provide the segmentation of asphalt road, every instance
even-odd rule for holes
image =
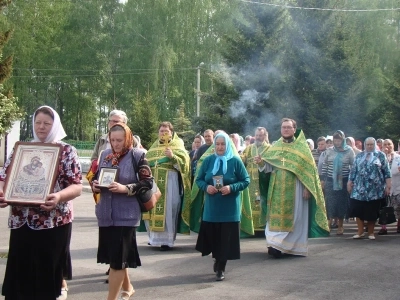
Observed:
[[[329,238],[309,239],[309,257],[286,257],[278,260],[268,256],[264,237],[241,239],[241,260],[228,261],[225,281],[216,283],[212,268],[212,257],[202,257],[194,250],[197,234],[188,236],[178,235],[176,245],[172,251],[160,252],[158,248],[147,246],[147,237],[145,233],[138,233],[138,247],[143,265],[137,269],[130,269],[131,280],[136,290],[136,295],[131,299],[244,299],[283,299],[287,300],[308,299],[334,299],[369,300],[400,299],[400,285],[397,279],[400,278],[400,234],[395,233],[394,225],[389,228],[390,233],[386,236],[377,236],[375,242],[367,239],[354,240],[350,237],[355,234],[356,226],[354,221],[345,225],[345,235],[337,236],[334,230]],[[104,283],[107,266],[96,264],[97,238],[98,233],[93,201],[90,193],[85,193],[74,201],[75,219],[73,223],[71,250],[73,261],[73,280],[69,281],[68,300],[106,299],[108,285]],[[8,209],[0,209],[0,252],[7,252],[9,233],[7,226]],[[0,257],[0,282],[3,281],[6,259]]]

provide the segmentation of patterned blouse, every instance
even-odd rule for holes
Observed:
[[[13,229],[21,227],[26,223],[32,229],[47,229],[67,224],[72,221],[72,211],[70,201],[58,203],[55,209],[51,211],[47,211],[41,210],[39,206],[22,206],[10,205],[10,215],[8,221],[9,228]],[[60,162],[58,175],[54,189],[54,193],[60,191],[73,184],[82,184],[82,176],[80,162],[75,148],[72,146],[63,142],[57,142],[64,146]],[[5,181],[7,169],[11,162],[13,154],[12,152],[1,171],[0,169],[0,181]]]
[[[385,197],[386,178],[391,178],[391,173],[386,156],[383,152],[379,151],[375,153],[371,153],[373,156],[371,160],[363,159],[365,152],[359,153],[356,157],[349,176],[349,181],[353,181],[354,185],[353,189],[350,195],[350,198],[362,201],[369,201],[381,199]]]

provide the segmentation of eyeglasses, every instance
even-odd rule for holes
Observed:
[[[291,126],[282,126],[281,128],[285,130],[289,130],[295,128]]]

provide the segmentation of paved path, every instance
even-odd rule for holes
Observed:
[[[146,233],[138,233],[138,245],[143,267],[130,270],[131,280],[137,291],[134,299],[244,299],[282,299],[286,300],[309,299],[321,300],[334,299],[369,300],[400,299],[400,287],[398,279],[400,275],[400,234],[396,234],[393,225],[390,229],[391,234],[377,237],[375,241],[365,240],[354,240],[350,237],[355,233],[355,222],[345,225],[345,235],[337,236],[332,232],[331,237],[310,240],[309,257],[286,257],[282,259],[273,259],[266,254],[265,240],[261,237],[241,240],[241,260],[229,261],[226,270],[226,279],[222,282],[216,282],[212,270],[212,257],[201,257],[194,249],[196,234],[188,236],[178,235],[176,246],[171,252],[160,252],[158,248],[148,246]],[[70,290],[68,299],[74,300],[106,299],[108,285],[104,283],[106,266],[96,264],[97,238],[98,231],[94,211],[94,204],[90,193],[85,193],[74,201],[75,217],[73,228],[71,250],[73,261],[73,280],[69,281]],[[0,209],[0,252],[7,252],[9,231],[6,226],[8,209]],[[6,259],[0,259],[0,286],[3,280]]]

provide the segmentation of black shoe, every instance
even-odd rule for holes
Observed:
[[[223,281],[225,279],[224,275],[224,271],[220,270],[218,270],[216,274],[216,281]]]
[[[105,274],[108,275],[109,275],[110,269],[110,267]]]
[[[270,250],[269,248],[268,253],[274,257],[275,258],[281,258],[282,256],[282,252],[274,248],[270,247]]]
[[[387,229],[383,229],[383,228],[379,230],[378,235],[387,235]]]
[[[170,249],[172,248],[167,245],[161,245],[160,250],[161,251],[167,251],[172,250]]]
[[[105,283],[108,284],[109,282],[108,278],[107,280],[106,278]]]

